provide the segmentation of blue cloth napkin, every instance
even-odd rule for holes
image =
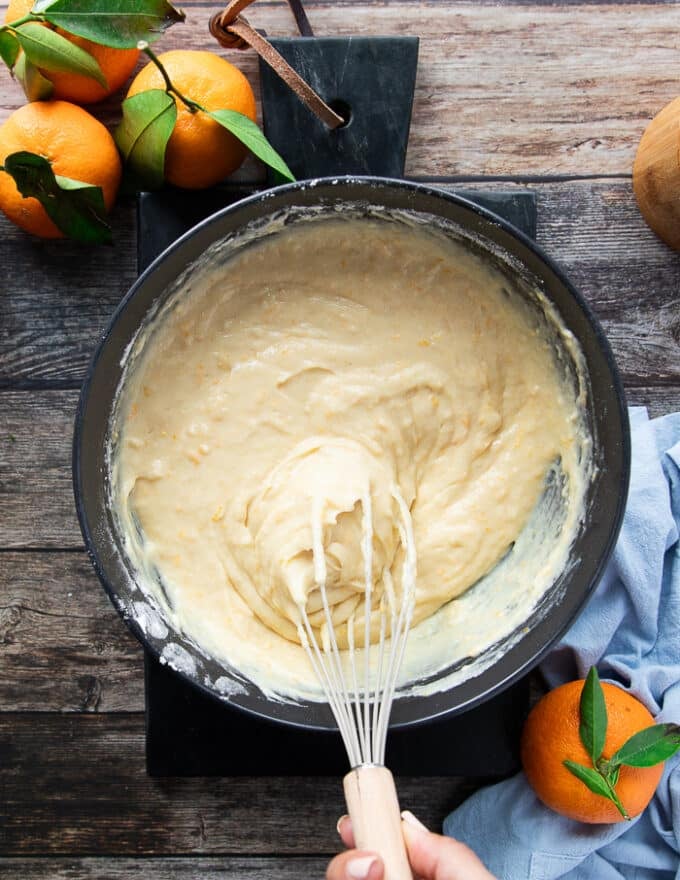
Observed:
[[[597,665],[601,678],[622,685],[646,705],[658,722],[680,720],[680,413],[649,421],[645,408],[631,408],[632,470],[629,496],[620,538],[604,577],[578,619],[541,668],[551,687],[585,675],[591,665]],[[680,754],[668,761],[659,788],[649,807],[636,820],[610,825],[586,825],[559,816],[539,803],[522,774],[476,793],[444,821],[444,832],[470,845],[497,877],[506,880],[680,880]]]

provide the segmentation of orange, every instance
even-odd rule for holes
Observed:
[[[205,113],[199,111],[192,113],[183,102],[175,96],[178,114],[176,124],[168,142],[165,159],[165,179],[177,187],[199,189],[214,185],[236,170],[247,156],[247,150],[238,139]],[[253,91],[247,79],[239,69],[218,55],[207,51],[177,50],[160,54],[159,59],[165,68],[173,85],[187,98],[196,102],[207,110],[228,109],[237,111],[256,121],[256,106]],[[128,92],[128,98],[148,89],[165,89],[165,84],[160,71],[150,62],[134,79]]]
[[[137,48],[129,49],[118,49],[98,44],[56,28],[58,32],[73,43],[91,54],[99,64],[107,83],[106,88],[92,78],[82,75],[65,72],[49,71],[41,68],[41,72],[53,85],[52,98],[65,100],[83,104],[95,103],[104,99],[120,88],[130,77],[139,57],[140,52]],[[16,21],[28,13],[34,4],[34,0],[10,0],[5,18],[6,23]]]
[[[541,801],[558,813],[585,823],[612,823],[624,820],[615,805],[608,799],[592,792],[563,765],[563,760],[568,759],[592,768],[592,762],[580,740],[579,731],[580,716],[579,703],[584,681],[573,681],[555,689],[542,698],[530,712],[522,734],[521,747],[522,764],[529,782]],[[609,723],[602,757],[609,759],[631,735],[654,724],[653,717],[639,701],[619,687],[602,682]],[[622,767],[615,791],[630,817],[640,814],[652,798],[663,772],[663,763],[649,768]]]
[[[6,156],[18,151],[27,151],[41,155],[50,161],[55,174],[101,187],[107,211],[112,207],[122,174],[120,158],[112,136],[101,123],[80,107],[63,101],[47,101],[26,104],[15,111],[0,128],[0,165],[4,162]],[[10,175],[0,171],[0,208],[10,220],[27,231],[45,238],[64,237],[61,232],[50,219],[40,202],[34,198],[23,198]]]

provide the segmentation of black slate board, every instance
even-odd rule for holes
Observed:
[[[259,73],[261,88],[264,134],[286,161],[297,179],[302,179],[339,174],[369,174],[388,177],[403,177],[416,75],[419,41],[415,36],[330,37],[270,38],[271,44],[333,110],[347,121],[342,127],[330,130],[305,106],[269,65],[260,58]]]

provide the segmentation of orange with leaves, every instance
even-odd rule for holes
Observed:
[[[109,211],[115,199],[122,173],[120,158],[112,136],[102,124],[79,106],[61,101],[47,101],[27,104],[15,111],[0,128],[0,166],[12,154],[24,151],[48,160],[55,175],[101,188],[105,209]],[[6,171],[0,171],[0,208],[11,221],[27,231],[44,238],[64,237],[37,198],[23,198],[12,177]]]
[[[621,688],[607,683],[601,684],[593,667],[587,680],[574,681],[556,688],[541,699],[530,712],[523,731],[521,743],[521,759],[528,781],[542,802],[560,814],[585,823],[612,823],[641,814],[651,799],[663,774],[663,761],[680,748],[680,728],[673,724],[654,725],[654,718],[642,703]]]
[[[95,103],[104,99],[122,87],[130,77],[136,65],[140,53],[137,48],[129,49],[113,48],[99,44],[56,28],[57,32],[74,44],[92,55],[99,65],[108,86],[103,86],[94,79],[85,75],[63,71],[52,71],[41,69],[43,76],[51,82],[53,87],[52,98],[83,104]],[[5,24],[19,20],[29,12],[34,4],[34,0],[10,0],[5,17]],[[46,23],[43,27],[52,27]]]
[[[165,152],[165,180],[176,186],[189,189],[207,188],[221,181],[241,165],[248,152],[242,142],[202,110],[192,110],[173,93],[177,109],[177,118]],[[175,50],[161,54],[158,58],[170,79],[174,88],[186,98],[201,105],[207,111],[226,109],[241,113],[254,122],[256,118],[256,104],[252,88],[243,73],[227,60],[209,51]],[[166,89],[166,82],[156,64],[148,63],[134,79],[128,92],[128,98],[149,90]]]

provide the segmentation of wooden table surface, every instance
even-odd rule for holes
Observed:
[[[149,779],[145,774],[142,651],[109,604],[85,555],[71,497],[70,448],[75,403],[88,359],[116,304],[135,278],[135,229],[132,203],[114,209],[115,247],[90,250],[70,243],[34,241],[0,216],[0,784],[0,876],[11,878],[216,878],[228,872],[247,878],[321,877],[329,854],[337,850],[335,822],[343,807],[338,779]],[[539,243],[565,267],[601,319],[616,354],[630,402],[647,405],[655,416],[680,408],[680,258],[657,240],[640,219],[631,190],[630,170],[638,140],[651,117],[680,92],[678,61],[679,6],[674,3],[560,4],[457,2],[450,0],[308,0],[308,14],[317,33],[419,34],[420,58],[406,174],[417,179],[453,177],[467,187],[530,187],[538,196]],[[435,827],[475,784],[461,778],[400,779],[402,802]],[[164,35],[159,47],[215,48],[206,27],[215,3],[186,3],[187,21]],[[279,36],[295,34],[293,18],[284,2],[259,2],[247,13],[251,23]],[[3,67],[0,71],[0,122],[23,102],[23,94]],[[257,83],[257,64],[251,52],[228,55]],[[116,119],[116,102],[110,101],[96,111],[108,123]],[[240,176],[256,181],[261,170],[249,163]]]

